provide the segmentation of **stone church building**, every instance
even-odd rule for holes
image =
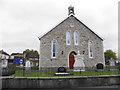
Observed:
[[[105,65],[103,49],[103,39],[96,34],[89,28],[78,19],[75,17],[74,8],[75,7],[70,6],[68,9],[68,16],[65,20],[60,23],[47,33],[41,37],[39,37],[40,43],[40,58],[39,65],[40,68],[53,67],[65,67],[70,69],[74,69],[76,67],[94,67],[98,64],[102,64]]]

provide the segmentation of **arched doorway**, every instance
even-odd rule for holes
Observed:
[[[72,51],[69,55],[69,68],[72,69],[74,68],[75,59],[74,55],[76,55],[76,52]]]

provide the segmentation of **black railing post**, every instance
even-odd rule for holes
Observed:
[[[81,68],[80,70],[80,75],[81,73]]]
[[[25,76],[25,71],[23,66],[23,76]]]

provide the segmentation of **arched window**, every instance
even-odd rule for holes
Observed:
[[[89,58],[93,58],[93,42],[91,41],[90,40],[88,44],[89,52]]]
[[[75,31],[74,34],[74,44],[77,45],[78,45],[79,41],[79,37],[78,32]]]
[[[57,50],[56,40],[54,40],[52,41],[52,45],[51,54],[52,58],[56,58],[56,54]]]
[[[70,36],[70,32],[66,32],[66,45],[70,45],[71,41],[70,37],[71,38]]]

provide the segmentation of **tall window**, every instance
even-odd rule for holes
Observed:
[[[74,44],[77,45],[78,45],[79,41],[79,37],[78,32],[75,31],[74,34]]]
[[[71,38],[70,36],[70,32],[66,32],[66,45],[70,45],[71,41],[70,37]]]
[[[56,40],[53,40],[52,43],[52,48],[51,52],[52,54],[52,58],[56,58],[57,47],[56,44]]]
[[[90,40],[88,44],[89,52],[89,58],[93,58],[93,42],[91,41]]]

